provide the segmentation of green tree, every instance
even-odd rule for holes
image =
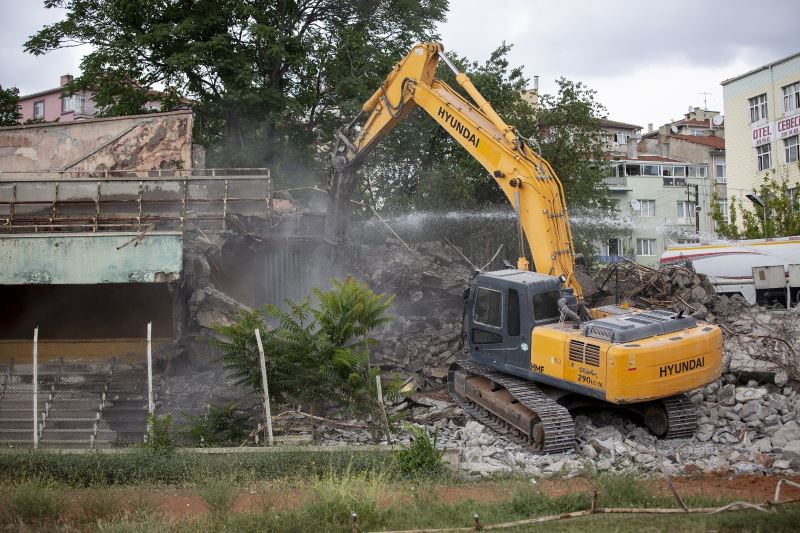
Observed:
[[[607,192],[603,179],[606,175],[603,131],[600,127],[598,119],[606,113],[605,107],[595,100],[596,92],[580,82],[572,82],[562,77],[557,80],[558,90],[555,95],[543,94],[535,116],[539,127],[534,133],[541,147],[542,155],[551,165],[563,183],[565,195],[569,206],[575,208],[606,206]]]
[[[220,350],[219,360],[238,384],[248,385],[256,391],[262,391],[259,357],[253,329],[259,328],[267,357],[267,370],[271,397],[281,404],[291,399],[313,407],[324,401],[337,401],[357,414],[377,416],[375,380],[380,368],[372,368],[369,363],[370,348],[378,343],[369,333],[392,319],[385,314],[393,299],[385,294],[377,294],[358,281],[348,277],[344,282],[334,281],[330,291],[314,290],[316,306],[308,298],[298,303],[288,302],[288,311],[269,305],[253,312],[243,312],[239,320],[232,325],[214,327],[219,337],[209,341]],[[265,323],[268,318],[277,322],[278,326],[268,331]]]
[[[19,105],[19,90],[15,87],[11,87],[4,89],[0,84],[0,126],[9,126],[18,124],[21,117]]]
[[[790,186],[789,180],[777,180],[766,173],[757,190],[752,191],[765,203],[764,207],[753,204],[749,207],[731,197],[729,205],[729,220],[725,222],[716,194],[712,195],[712,218],[715,222],[716,231],[721,237],[731,239],[751,239],[800,235],[800,186],[800,182]],[[742,222],[741,227],[737,224],[740,214]]]
[[[470,77],[475,86],[505,121],[516,128],[523,137],[536,139],[541,148],[542,154],[552,165],[564,184],[569,204],[582,207],[603,204],[607,192],[601,181],[605,174],[598,162],[603,160],[601,131],[597,120],[605,110],[594,98],[595,93],[580,83],[574,83],[564,79],[558,80],[559,92],[555,95],[542,95],[539,108],[533,106],[524,98],[529,82],[520,66],[512,67],[507,57],[512,46],[503,42],[484,63],[471,62],[466,58],[448,52],[451,60]],[[395,213],[412,210],[471,209],[493,205],[507,206],[507,200],[485,169],[422,110],[417,109],[375,148],[361,169],[361,174],[371,187],[376,203],[387,212]],[[457,84],[452,73],[447,68],[437,70],[437,76],[469,100]],[[372,195],[365,191],[366,201],[372,201]]]
[[[197,112],[197,139],[210,147],[209,162],[224,165],[269,165],[283,178],[308,177],[308,169],[322,164],[320,145],[330,141],[338,116],[349,115],[372,93],[386,71],[414,42],[434,37],[435,25],[444,20],[448,0],[320,0],[310,1],[228,0],[45,0],[45,7],[66,9],[66,19],[44,27],[26,42],[26,50],[36,55],[76,44],[88,44],[93,49],[82,59],[82,73],[67,90],[92,89],[103,114],[125,114],[139,112],[155,87],[168,87],[162,98],[167,109],[190,102]]]

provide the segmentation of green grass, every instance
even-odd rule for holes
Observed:
[[[549,485],[533,484],[524,479],[504,479],[478,483],[482,490],[474,491],[470,482],[439,476],[398,477],[386,453],[363,455],[289,451],[277,453],[229,455],[124,453],[114,454],[63,455],[35,453],[1,454],[0,480],[0,530],[30,529],[127,532],[308,531],[351,532],[351,513],[356,512],[360,531],[472,526],[475,512],[486,525],[589,509],[592,496],[589,488],[561,495],[546,495]],[[519,528],[514,531],[670,531],[793,531],[800,522],[800,504],[765,513],[741,511],[716,515],[600,515]],[[677,507],[673,497],[654,492],[653,484],[628,477],[605,475],[586,479],[599,491],[599,507]],[[179,518],[165,513],[164,498],[173,497],[176,487],[181,495],[202,499],[210,510]],[[716,506],[728,501],[699,497],[685,498],[689,506]],[[240,497],[248,494],[249,512],[231,511]],[[22,465],[20,472],[8,472],[13,465]],[[462,499],[466,489],[473,499]]]

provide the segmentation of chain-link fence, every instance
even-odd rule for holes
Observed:
[[[48,339],[45,332],[39,332],[27,340],[0,340],[0,447],[90,448],[124,445],[142,441],[146,427],[147,409],[146,339],[89,340],[85,339]]]
[[[48,339],[42,330],[35,340],[0,340],[0,448],[105,448],[141,445],[147,438],[151,397],[153,414],[163,420],[169,417],[173,442],[179,446],[258,446],[267,444],[268,436],[263,393],[254,387],[238,384],[217,360],[217,350],[201,339],[190,339],[180,343],[167,339],[152,339],[150,343],[152,381],[148,371],[148,338],[120,339]],[[386,439],[386,421],[380,416],[354,416],[336,402],[318,402],[312,407],[293,403],[284,405],[270,404],[273,444],[318,444],[323,445],[376,443]]]

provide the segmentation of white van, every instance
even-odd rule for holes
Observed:
[[[749,303],[773,304],[780,300],[786,305],[786,296],[781,296],[782,292],[775,287],[756,288],[754,281],[754,271],[761,272],[763,267],[783,266],[786,281],[781,289],[787,292],[793,305],[797,305],[800,294],[800,286],[795,287],[797,275],[789,277],[790,265],[800,265],[800,235],[782,238],[733,241],[715,241],[707,243],[687,244],[669,246],[660,259],[661,265],[691,261],[696,271],[705,274],[720,294],[741,294]],[[793,273],[797,270],[792,268]]]

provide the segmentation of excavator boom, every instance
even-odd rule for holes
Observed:
[[[527,239],[532,256],[534,269],[539,273],[561,278],[566,286],[572,288],[580,301],[582,290],[574,275],[574,248],[562,186],[554,171],[546,161],[530,149],[514,128],[506,124],[477,90],[466,75],[458,71],[446,57],[440,43],[423,43],[414,46],[408,55],[396,65],[384,82],[363,105],[362,113],[367,115],[360,133],[352,140],[349,135],[355,120],[346,131],[337,133],[337,147],[333,156],[333,169],[338,173],[353,172],[372,148],[396,126],[415,107],[420,107],[435,120],[486,169],[503,191],[516,211],[521,232]],[[457,82],[473,101],[468,101],[447,84],[434,76],[440,59],[454,71]],[[529,267],[521,242],[518,268],[528,271]],[[332,183],[334,191],[338,184]]]

